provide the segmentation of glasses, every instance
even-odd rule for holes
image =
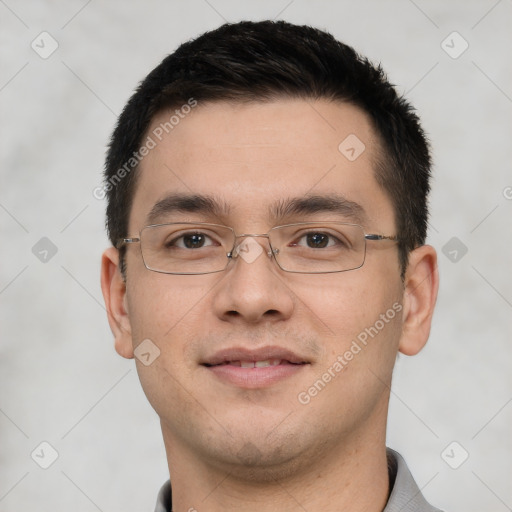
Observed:
[[[204,223],[174,223],[151,225],[143,227],[138,238],[125,238],[118,240],[117,249],[127,244],[140,243],[143,262],[148,270],[167,274],[190,275],[206,274],[224,271],[232,260],[241,257],[249,263],[255,260],[266,250],[254,238],[267,238],[269,249],[265,252],[269,258],[273,258],[281,270],[294,273],[314,274],[344,272],[362,267],[365,261],[367,241],[397,240],[397,236],[388,236],[376,234],[365,234],[361,225],[336,222],[309,222],[291,224],[274,227],[266,234],[236,234],[233,228],[221,225]]]

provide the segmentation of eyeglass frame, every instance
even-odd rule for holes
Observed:
[[[262,234],[246,233],[237,235],[233,227],[220,224],[197,222],[176,222],[147,225],[140,229],[138,237],[119,238],[115,246],[118,250],[128,244],[140,243],[141,250],[141,254],[145,268],[150,271],[170,275],[203,275],[217,273],[225,271],[228,267],[230,262],[240,255],[235,250],[240,246],[236,242],[238,238],[245,238],[249,237],[254,238],[267,238],[270,249],[267,253],[269,258],[273,258],[278,267],[284,272],[304,274],[317,274],[340,273],[358,269],[362,267],[366,260],[366,241],[382,241],[387,240],[398,242],[400,238],[396,235],[366,234],[363,227],[360,224],[334,221],[325,221],[311,222],[304,222],[281,225],[272,227],[268,233]],[[270,240],[270,232],[275,229],[287,227],[316,224],[323,224],[321,223],[354,226],[359,227],[364,237],[365,244],[363,261],[358,267],[342,270],[311,272],[296,271],[284,269],[279,263],[276,256],[279,250],[272,247]],[[141,241],[142,237],[142,231],[147,228],[175,225],[181,225],[204,226],[215,226],[230,229],[234,236],[234,243],[233,247],[226,255],[227,261],[226,265],[223,269],[207,272],[166,272],[149,268],[144,258]]]

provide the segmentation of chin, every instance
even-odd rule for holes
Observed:
[[[266,484],[272,482],[285,480],[292,475],[296,475],[298,469],[304,466],[303,458],[300,453],[287,453],[286,447],[271,448],[273,447],[258,447],[254,444],[250,442],[246,442],[237,452],[225,453],[220,458],[219,454],[215,454],[214,459],[219,468],[229,473],[232,480],[237,480],[246,482]],[[293,452],[297,452],[296,448]]]
[[[238,436],[225,434],[222,438],[208,439],[204,440],[202,456],[210,460],[211,464],[221,471],[230,474],[230,479],[262,484],[285,479],[301,470],[309,467],[308,461],[316,450],[314,446],[307,446],[307,440],[301,439],[296,433],[290,432],[272,436],[265,434],[262,429],[254,429],[252,435],[246,432]]]

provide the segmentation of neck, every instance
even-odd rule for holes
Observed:
[[[293,512],[302,509],[312,512],[318,511],[327,512],[343,510],[354,512],[381,512],[385,507],[390,491],[384,437],[379,436],[379,442],[361,438],[346,443],[335,451],[331,447],[320,457],[312,457],[298,465],[292,465],[285,471],[268,468],[267,478],[262,478],[262,471],[257,471],[254,478],[240,468],[220,468],[205,462],[195,454],[181,448],[178,443],[173,442],[163,429],[171,477],[174,512],[183,512],[207,510],[213,512],[232,510],[243,512]]]

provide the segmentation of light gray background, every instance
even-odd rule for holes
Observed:
[[[439,251],[441,289],[430,342],[418,357],[398,359],[391,399],[388,444],[403,454],[428,500],[450,512],[512,511],[511,362],[512,262],[511,83],[512,4],[511,0],[449,1],[321,1],[291,0],[240,2],[224,0],[156,1],[30,1],[0,0],[0,92],[2,185],[0,189],[1,254],[0,295],[1,306],[0,413],[0,511],[152,511],[157,490],[168,476],[158,419],[144,397],[132,362],[120,358],[114,351],[99,286],[100,255],[107,242],[103,227],[105,202],[93,198],[92,190],[100,184],[105,148],[116,118],[137,83],[178,44],[228,20],[278,18],[325,28],[375,61],[382,61],[392,80],[414,103],[432,140],[435,160],[430,241]],[[45,471],[29,455],[45,440],[58,450],[59,458]],[[48,31],[60,47],[44,60],[30,46],[42,31]],[[455,30],[470,44],[468,50],[454,60],[440,45]],[[31,248],[43,237],[48,237],[59,251],[45,263],[36,258]],[[452,37],[444,44],[459,50],[463,41]],[[470,457],[456,470],[448,466],[461,462],[465,449]],[[455,440],[458,444],[440,456],[444,449]],[[457,247],[444,245],[455,236]],[[468,249],[462,257],[461,242]]]

